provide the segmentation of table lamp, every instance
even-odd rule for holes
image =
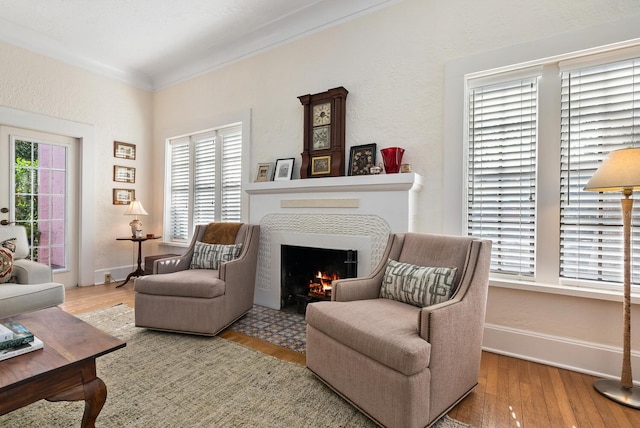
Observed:
[[[621,191],[625,197],[621,201],[623,224],[624,269],[623,274],[624,289],[623,306],[623,358],[622,371],[620,380],[599,379],[594,382],[594,388],[599,392],[610,399],[633,408],[640,409],[640,388],[633,385],[633,381],[631,365],[630,299],[631,289],[631,254],[630,250],[631,238],[631,220],[633,204],[632,191],[640,189],[640,148],[627,148],[613,151],[606,158],[586,185],[584,190],[600,192]]]
[[[141,202],[136,199],[134,199],[129,205],[123,215],[135,215],[135,219],[128,224],[131,226],[132,238],[142,238],[142,222],[138,219],[138,215],[148,215],[148,214],[142,205]]]

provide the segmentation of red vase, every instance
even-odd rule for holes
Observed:
[[[405,150],[403,148],[395,147],[391,147],[387,148],[380,149],[383,159],[386,174],[387,173],[398,173],[401,165],[403,155]]]

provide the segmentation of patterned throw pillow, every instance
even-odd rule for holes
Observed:
[[[406,263],[402,263],[389,259],[383,280],[380,297],[399,301],[420,307],[427,307],[448,300],[454,291],[454,280],[457,268],[429,267],[422,267]]]
[[[208,244],[198,241],[196,241],[190,267],[192,269],[218,269],[220,263],[230,261],[238,257],[242,249],[242,244],[227,245],[215,244]]]
[[[14,253],[16,246],[15,244],[16,238],[11,238],[0,243],[0,283],[4,283],[10,281],[13,270],[13,259]]]

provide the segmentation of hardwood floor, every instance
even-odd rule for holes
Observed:
[[[602,396],[592,388],[594,377],[574,372],[483,351],[479,384],[470,395],[449,412],[449,416],[478,428],[500,428],[504,427],[527,428],[547,427],[588,428],[640,427],[640,411],[620,405]],[[75,288],[66,290],[66,301],[61,307],[74,315],[123,303],[134,308],[133,284],[116,289],[114,284]],[[281,359],[305,365],[305,355],[226,329],[220,336]]]

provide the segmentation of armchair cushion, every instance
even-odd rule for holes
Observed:
[[[455,285],[454,281],[457,268],[431,267],[423,267],[388,259],[386,268],[380,292],[380,297],[394,300],[420,307],[427,307],[448,300],[453,293]]]
[[[136,280],[135,285],[135,291],[141,293],[152,295],[167,296],[196,297],[194,298],[213,298],[224,295],[225,291],[225,282],[218,278],[218,271],[206,269],[193,269],[189,270],[157,275],[145,276],[144,281]]]
[[[358,352],[384,365],[409,376],[423,370],[429,365],[431,345],[415,333],[420,308],[388,299],[370,299],[349,302],[318,302],[308,305],[306,315],[307,323],[332,338]]]
[[[225,245],[217,244],[209,244],[197,241],[195,244],[190,266],[190,269],[212,269],[217,270],[221,262],[228,262],[238,257],[242,249],[242,244]]]

